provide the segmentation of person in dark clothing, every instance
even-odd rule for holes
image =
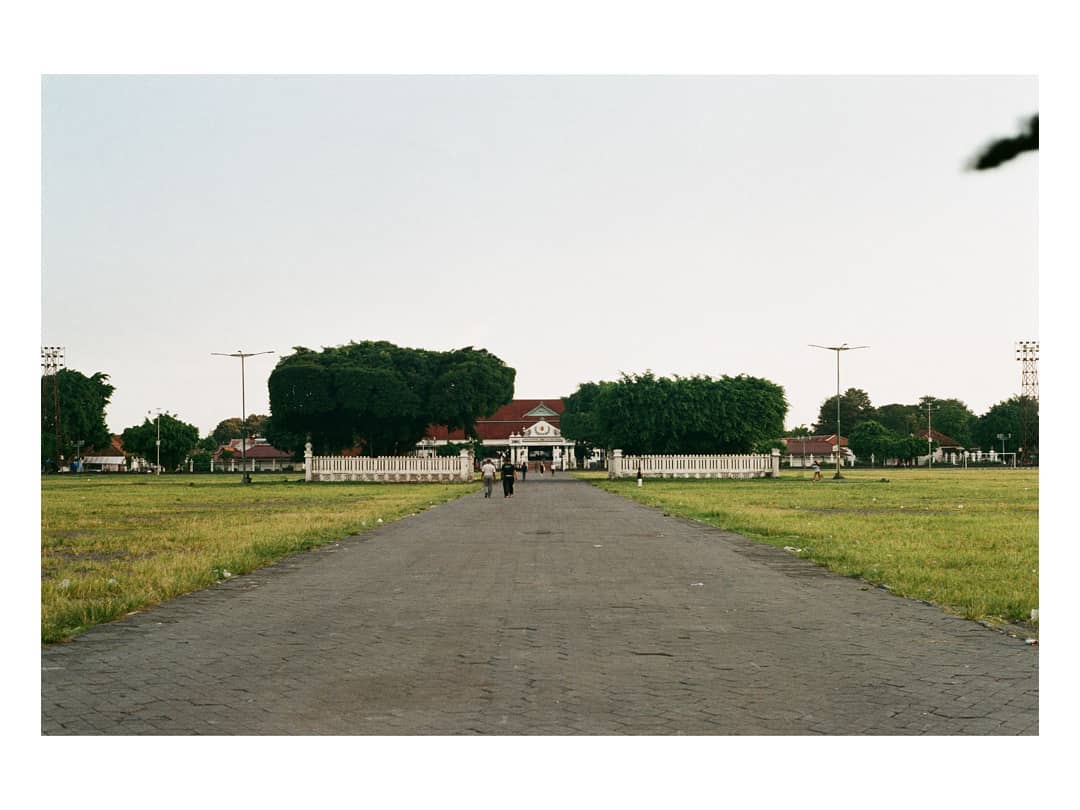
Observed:
[[[507,458],[501,468],[501,474],[504,493],[504,498],[513,497],[514,483],[517,473],[515,465]]]
[[[527,472],[527,462],[523,461],[520,468],[521,474],[521,479],[523,482],[526,480]]]

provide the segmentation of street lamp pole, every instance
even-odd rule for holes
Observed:
[[[251,482],[246,465],[246,445],[247,441],[246,428],[246,394],[245,371],[245,360],[249,357],[265,354],[271,354],[275,352],[271,351],[267,351],[250,353],[246,353],[241,350],[231,353],[210,353],[213,355],[220,356],[237,357],[241,359],[242,395],[242,434],[241,439],[242,461],[242,468],[243,472],[241,481],[246,484]]]
[[[837,382],[837,422],[836,445],[836,472],[833,479],[842,479],[840,470],[841,462],[840,458],[841,446],[840,421],[841,411],[840,388],[840,353],[844,351],[866,348],[870,348],[867,346],[857,346],[851,347],[845,343],[838,346],[823,346],[816,344],[808,344],[812,347],[820,348],[836,352]]]
[[[156,411],[156,456],[155,475],[160,475],[160,446],[161,442],[160,437],[160,420],[161,410],[159,407]],[[149,416],[152,412],[148,411]]]
[[[1004,458],[1005,452],[1005,441],[1011,438],[1011,433],[1007,434],[1003,433],[998,433],[997,437],[1002,443],[1002,455]]]
[[[928,434],[927,438],[928,442],[928,464],[930,469],[932,470],[932,434],[931,411],[936,408],[932,404],[932,398],[928,397],[926,406],[928,415]]]

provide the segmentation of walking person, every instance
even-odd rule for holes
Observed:
[[[484,497],[489,498],[491,497],[496,469],[494,465],[490,459],[485,459],[484,463],[481,468],[482,477],[484,489]]]
[[[541,461],[540,464],[540,475],[543,476],[545,472],[545,465],[543,461]]]
[[[641,468],[639,465],[637,472],[637,487],[640,488],[642,487],[643,479],[643,473]]]
[[[517,473],[515,465],[507,457],[501,468],[501,475],[504,494],[504,498],[508,498],[513,497],[514,483]]]
[[[816,482],[822,479],[821,473],[820,464],[815,460],[812,465],[813,475],[812,481]]]
[[[524,483],[527,473],[527,461],[523,461],[521,464],[521,479]]]

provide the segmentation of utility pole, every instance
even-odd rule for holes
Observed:
[[[930,469],[932,470],[933,453],[932,448],[932,432],[931,411],[938,408],[932,405],[932,398],[927,396],[927,402],[926,406],[928,419],[928,433],[927,437],[928,443],[928,464]]]
[[[272,350],[268,351],[249,353],[245,353],[241,349],[233,353],[210,353],[213,355],[220,356],[237,357],[241,359],[242,399],[242,434],[241,438],[242,460],[242,468],[243,470],[241,482],[245,484],[251,483],[251,479],[248,473],[246,465],[246,446],[247,440],[246,421],[245,376],[245,360],[249,357],[265,354],[270,354],[274,353]]]
[[[837,384],[837,422],[836,445],[836,472],[833,479],[842,479],[840,470],[841,462],[840,458],[841,446],[840,421],[841,411],[840,388],[840,353],[844,351],[867,348],[870,346],[857,346],[851,347],[845,343],[838,346],[823,346],[816,344],[808,344],[812,347],[820,348],[836,352]]]

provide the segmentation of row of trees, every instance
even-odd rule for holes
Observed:
[[[279,362],[269,377],[271,415],[251,414],[246,421],[248,435],[261,434],[277,447],[299,454],[309,437],[317,453],[334,453],[359,445],[373,456],[410,452],[433,423],[463,429],[477,447],[475,421],[512,400],[515,372],[494,355],[471,347],[447,352],[402,348],[389,343],[368,341],[314,351],[300,347]],[[563,435],[576,441],[583,455],[595,447],[619,447],[630,453],[763,453],[780,442],[787,405],[783,388],[769,380],[748,376],[659,378],[650,371],[609,381],[582,383],[565,401],[561,424]],[[1030,448],[1038,445],[1038,403],[1018,397],[999,403],[978,417],[961,400],[924,397],[916,404],[873,405],[867,392],[851,387],[839,399],[841,424],[853,452],[861,458],[909,458],[926,453],[926,441],[912,436],[926,425],[927,406],[931,407],[932,426],[965,447],[999,448],[998,435],[1009,435],[1002,450],[1014,451],[1025,439]],[[42,461],[75,457],[77,440],[86,448],[105,449],[111,442],[103,414],[114,390],[103,372],[88,376],[66,368],[42,379]],[[201,465],[218,446],[242,436],[244,426],[239,418],[226,419],[201,440],[196,427],[164,412],[122,432],[124,450],[152,461],[158,457],[158,435],[162,467],[171,470],[193,455]],[[824,400],[814,430],[828,434],[836,430],[837,397]],[[56,424],[56,402],[60,402],[60,422]],[[807,427],[788,435],[810,434]]]
[[[743,375],[715,379],[707,376],[663,378],[649,372],[637,375],[622,375],[619,380],[583,383],[566,399],[560,425],[563,436],[576,440],[586,451],[593,447],[620,448],[629,453],[736,453],[761,452],[775,445],[782,434],[787,405],[783,388],[767,380]]]
[[[1039,445],[1038,402],[1025,397],[1015,396],[994,405],[979,417],[963,402],[957,399],[923,396],[916,405],[895,403],[874,407],[866,391],[851,387],[840,396],[840,428],[849,441],[849,448],[860,458],[883,457],[909,458],[926,453],[926,439],[913,439],[913,434],[928,427],[953,439],[962,447],[1003,450],[1016,453],[1022,447],[1027,454]],[[823,401],[813,429],[820,434],[836,433],[837,399],[835,395]],[[798,429],[790,434],[796,436],[811,431]],[[1003,445],[998,435],[1007,436]]]
[[[161,466],[171,470],[191,456],[205,462],[217,447],[242,436],[245,427],[248,435],[261,434],[277,447],[299,454],[309,437],[318,452],[333,453],[359,445],[372,455],[405,453],[413,449],[431,424],[442,424],[476,438],[475,421],[512,400],[515,371],[489,352],[471,347],[443,352],[398,347],[390,343],[369,341],[315,351],[300,347],[277,364],[269,379],[271,415],[249,415],[244,426],[240,418],[223,419],[210,434],[200,440],[197,428],[166,412],[125,429],[120,436],[126,451],[154,462],[160,455]],[[104,412],[114,390],[102,372],[89,377],[66,368],[54,376],[41,377],[41,461],[59,467],[61,459],[74,459],[79,447],[105,449],[112,443]]]

